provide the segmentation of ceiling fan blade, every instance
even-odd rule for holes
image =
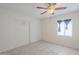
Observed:
[[[48,11],[43,11],[45,12],[41,13],[41,15],[47,12]]]
[[[42,9],[46,9],[48,8],[41,7],[37,7],[36,8]]]
[[[58,7],[60,8],[55,8],[55,10],[67,9],[66,8],[68,7]]]

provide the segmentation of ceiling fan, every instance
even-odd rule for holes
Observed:
[[[68,7],[56,7],[57,3],[48,3],[48,5],[45,9],[45,7],[35,7],[39,9],[44,9],[45,11],[41,13],[41,15],[46,13],[47,12],[53,14],[54,14],[54,11],[57,10],[63,10],[67,8]]]

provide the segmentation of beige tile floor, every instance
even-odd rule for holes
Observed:
[[[78,55],[79,53],[79,51],[77,50],[66,47],[58,45],[44,41],[40,41],[27,45],[22,46],[8,51],[0,53],[0,55]]]

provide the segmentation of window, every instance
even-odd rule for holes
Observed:
[[[67,19],[65,20],[58,20],[57,23],[57,33],[58,35],[67,36],[72,36],[72,23],[71,19]]]

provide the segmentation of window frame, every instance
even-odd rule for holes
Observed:
[[[59,26],[57,22],[57,34],[58,36],[66,36],[66,37],[72,37],[72,20],[69,22],[68,27],[69,29],[65,29],[66,24],[64,23],[64,21],[62,22],[60,27],[62,26],[64,28],[63,30],[61,30],[62,31],[62,34],[59,34],[60,32],[58,31],[58,27]],[[67,35],[68,34],[66,30],[70,30],[70,32],[71,34],[70,35]],[[62,23],[63,23],[63,26],[62,26]],[[69,27],[69,24],[70,24],[70,27]],[[58,20],[57,20],[58,21]],[[62,29],[62,28],[61,29]],[[67,33],[67,34],[66,33]]]

